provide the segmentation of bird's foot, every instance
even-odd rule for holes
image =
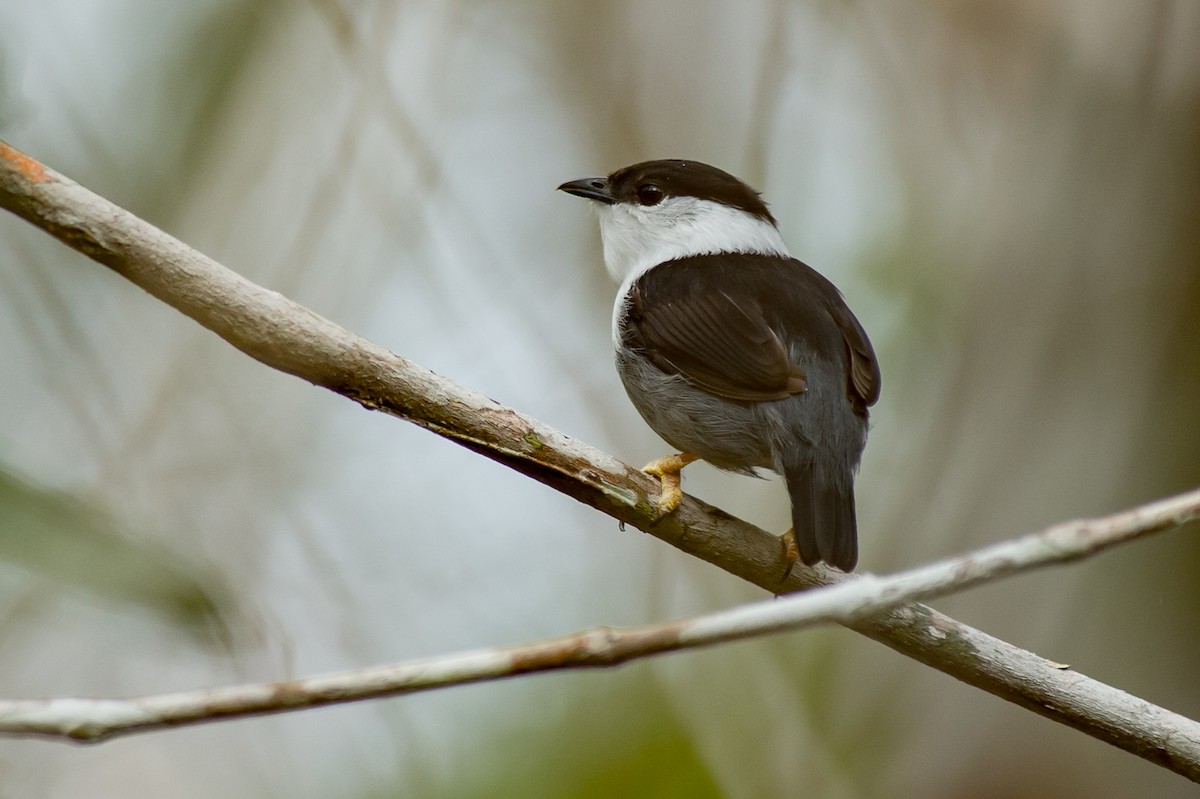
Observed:
[[[783,549],[783,560],[785,568],[780,579],[781,584],[787,580],[799,558],[799,551],[795,536],[794,529],[790,529],[781,535],[779,539]]]
[[[681,481],[680,473],[682,469],[700,457],[694,453],[679,453],[653,461],[642,468],[642,472],[659,478],[661,485],[660,496],[657,504],[660,512],[665,515],[674,511],[680,504],[682,500]]]

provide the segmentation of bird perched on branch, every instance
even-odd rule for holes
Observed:
[[[648,424],[680,453],[650,463],[643,470],[661,479],[660,510],[670,513],[680,503],[679,471],[698,458],[721,469],[753,475],[758,467],[782,474],[792,503],[792,529],[782,537],[788,570],[798,558],[808,565],[825,562],[849,573],[858,559],[854,480],[868,432],[868,409],[880,396],[880,373],[870,340],[833,283],[788,253],[771,212],[754,189],[720,169],[696,161],[658,160],[634,164],[606,176],[572,180],[558,187],[562,191],[594,201],[599,214],[605,265],[621,284],[614,309],[613,332],[617,368],[629,397]]]

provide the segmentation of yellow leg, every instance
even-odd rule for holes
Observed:
[[[659,478],[661,483],[661,489],[658,507],[662,513],[667,514],[675,510],[682,501],[682,492],[680,486],[680,473],[683,468],[694,461],[700,459],[698,455],[690,453],[679,453],[653,461],[645,466],[642,471],[648,474]]]
[[[783,550],[783,559],[785,567],[783,574],[780,580],[781,583],[786,580],[791,573],[796,563],[799,559],[799,552],[798,547],[793,529],[789,528],[790,529],[780,536],[780,540]]]

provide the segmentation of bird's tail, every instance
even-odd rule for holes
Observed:
[[[856,512],[852,475],[842,479],[830,479],[817,464],[808,463],[784,464],[784,476],[791,500],[793,531],[801,560],[808,566],[823,561],[847,573],[854,569],[858,556]]]

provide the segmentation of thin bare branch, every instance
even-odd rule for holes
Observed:
[[[1200,514],[1200,489],[1102,519],[1071,522],[957,557],[888,577],[866,575],[775,601],[764,601],[680,621],[623,629],[600,627],[557,638],[513,646],[477,650],[383,666],[281,682],[235,686],[122,699],[57,698],[42,700],[0,700],[0,734],[44,736],[92,743],[135,732],[391,696],[553,670],[612,667],[638,658],[821,624],[855,622],[907,602],[940,595],[1039,567],[1082,558],[1154,531],[1174,527]],[[1200,764],[1200,723],[1126,695],[1118,705],[1107,696],[1092,712],[1111,715],[1149,716],[1165,734],[1156,744],[1164,749],[1174,749],[1179,759]],[[1070,667],[1051,663],[1049,667],[1062,672]]]
[[[822,569],[798,569],[780,585],[781,551],[777,537],[690,497],[671,515],[660,519],[653,503],[654,480],[608,455],[435,374],[353,334],[278,294],[253,283],[0,141],[0,205],[143,288],[265,364],[341,394],[363,405],[410,421],[506,465],[774,593],[843,582],[844,576]],[[847,626],[963,681],[1195,779],[1200,779],[1195,737],[1180,734],[1177,716],[964,625],[923,605],[908,602],[883,613],[847,622]],[[1161,529],[1162,520],[1143,529]]]

